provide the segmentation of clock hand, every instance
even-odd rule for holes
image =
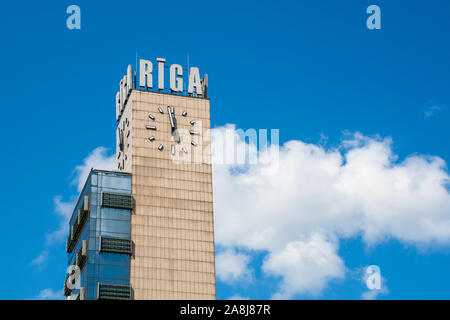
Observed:
[[[124,134],[122,129],[121,132],[121,141],[120,139],[121,143],[121,148],[123,152],[124,149]]]
[[[169,106],[167,107],[170,121],[172,130],[172,135],[175,141],[178,143],[180,142],[180,138],[177,131],[176,119],[174,115],[174,107]]]
[[[176,128],[176,121],[174,117],[174,107],[169,106],[167,107],[170,121],[172,129],[172,133]]]
[[[119,149],[122,153],[124,148],[124,143],[123,130],[119,128],[118,127],[119,133]]]

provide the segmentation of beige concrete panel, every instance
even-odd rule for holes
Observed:
[[[173,143],[167,110],[167,105],[174,106],[178,128],[191,130],[190,120],[202,121],[202,132],[206,132],[210,125],[209,112],[209,100],[154,92],[132,91],[131,114],[133,127],[131,132],[132,140],[132,157],[130,162],[132,175],[132,192],[136,204],[132,219],[132,239],[135,245],[135,251],[131,261],[131,284],[134,290],[134,299],[215,299],[214,234],[212,196],[212,169],[210,164],[177,164],[172,161],[170,147]],[[156,125],[157,131],[144,129],[146,125]],[[196,148],[188,148],[191,159]],[[162,152],[156,149],[161,143],[165,147]],[[208,151],[210,147],[208,142],[201,146]],[[156,141],[151,142],[147,139],[152,134]],[[153,122],[148,116],[149,112],[156,118]],[[188,115],[184,118],[181,113],[186,110]],[[162,108],[164,114],[159,114],[158,107]]]

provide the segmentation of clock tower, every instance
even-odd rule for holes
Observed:
[[[170,69],[171,82],[178,90],[164,88],[164,65],[158,73],[159,82],[163,78],[155,92],[152,88],[153,80],[148,60],[144,65],[141,59],[139,81],[129,66],[116,97],[117,142],[116,147],[117,170],[131,174],[131,192],[133,204],[131,218],[131,238],[133,250],[130,260],[130,285],[134,299],[215,299],[214,229],[213,218],[212,173],[210,157],[210,102],[207,96],[207,74],[201,80],[194,77],[199,75],[198,68],[190,68],[189,73],[189,90],[181,91],[183,87],[181,75],[183,70],[180,65]],[[157,58],[159,64],[165,59]]]

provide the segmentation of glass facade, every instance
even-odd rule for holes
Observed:
[[[133,250],[131,240],[131,213],[133,201],[131,195],[131,175],[126,173],[92,170],[81,193],[70,221],[70,233],[67,241],[68,261],[68,267],[76,264],[81,272],[80,288],[69,290],[65,287],[65,294],[72,299],[84,299],[93,300],[101,298],[114,299],[128,299],[132,298],[130,286],[130,256]]]

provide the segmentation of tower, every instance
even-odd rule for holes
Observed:
[[[131,190],[134,203],[131,218],[131,237],[134,247],[134,251],[130,261],[130,282],[135,299],[215,299],[214,235],[212,191],[212,176],[209,134],[210,124],[210,104],[207,95],[207,75],[200,80],[198,68],[190,68],[188,90],[183,90],[182,66],[173,64],[170,68],[170,90],[164,87],[164,67],[165,59],[158,58],[158,91],[148,91],[153,87],[152,62],[144,60],[140,60],[139,81],[129,65],[127,75],[121,82],[121,89],[116,96],[117,141],[116,149],[117,163],[117,170],[132,174]]]

